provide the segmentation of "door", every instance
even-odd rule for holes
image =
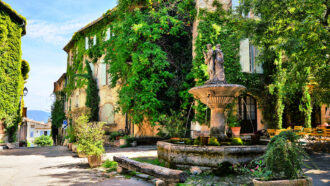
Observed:
[[[239,97],[238,102],[238,107],[239,114],[242,120],[241,123],[241,133],[255,133],[253,132],[257,131],[257,116],[256,99],[255,99],[251,96],[247,95],[243,97]]]

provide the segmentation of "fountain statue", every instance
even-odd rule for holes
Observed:
[[[223,139],[225,138],[225,131],[226,121],[224,113],[224,110],[227,104],[233,102],[234,98],[238,96],[242,91],[246,89],[244,86],[236,84],[227,84],[226,82],[224,70],[224,55],[221,49],[221,45],[218,43],[213,51],[211,44],[207,44],[207,52],[203,51],[204,55],[205,63],[208,67],[209,80],[205,82],[204,86],[195,87],[189,90],[189,93],[194,95],[195,98],[200,100],[200,101],[208,106],[211,110],[210,133],[211,136]]]

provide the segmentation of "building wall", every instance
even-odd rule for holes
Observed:
[[[49,124],[40,124],[39,122],[27,121],[27,131],[26,140],[31,143],[34,143],[35,138],[44,135],[45,130],[47,132],[47,136],[50,136],[51,132],[51,125]],[[30,135],[33,133],[33,136]]]

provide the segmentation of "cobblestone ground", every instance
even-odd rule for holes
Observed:
[[[52,185],[56,186],[61,185],[132,185],[136,186],[143,185],[150,185],[150,183],[135,179],[113,178],[107,178],[102,172],[95,169],[90,169],[87,162],[87,158],[79,158],[72,152],[68,151],[66,147],[58,146],[52,147],[13,149],[0,151],[0,186],[7,186],[16,185],[14,186],[31,185],[35,186],[42,185]],[[123,155],[129,157],[152,156],[157,156],[156,146],[142,146],[144,147],[128,148],[121,149],[119,148],[109,148],[104,158],[112,159],[113,155]]]

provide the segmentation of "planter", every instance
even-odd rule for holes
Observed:
[[[312,178],[308,177],[306,178],[297,179],[291,180],[278,180],[264,181],[253,179],[253,182],[254,186],[312,186]]]
[[[209,137],[202,137],[201,135],[200,140],[201,144],[203,145],[207,145],[209,140]]]
[[[72,144],[72,152],[77,152],[77,146],[79,145],[75,144]]]
[[[126,145],[127,144],[127,140],[125,139],[120,139],[119,142],[120,146]]]
[[[241,127],[231,127],[232,133],[234,137],[240,137],[240,131]]]
[[[72,143],[68,143],[68,149],[71,150],[72,150]]]
[[[102,158],[101,156],[91,155],[93,156],[88,156],[88,162],[90,167],[93,168],[101,166],[102,162]]]

